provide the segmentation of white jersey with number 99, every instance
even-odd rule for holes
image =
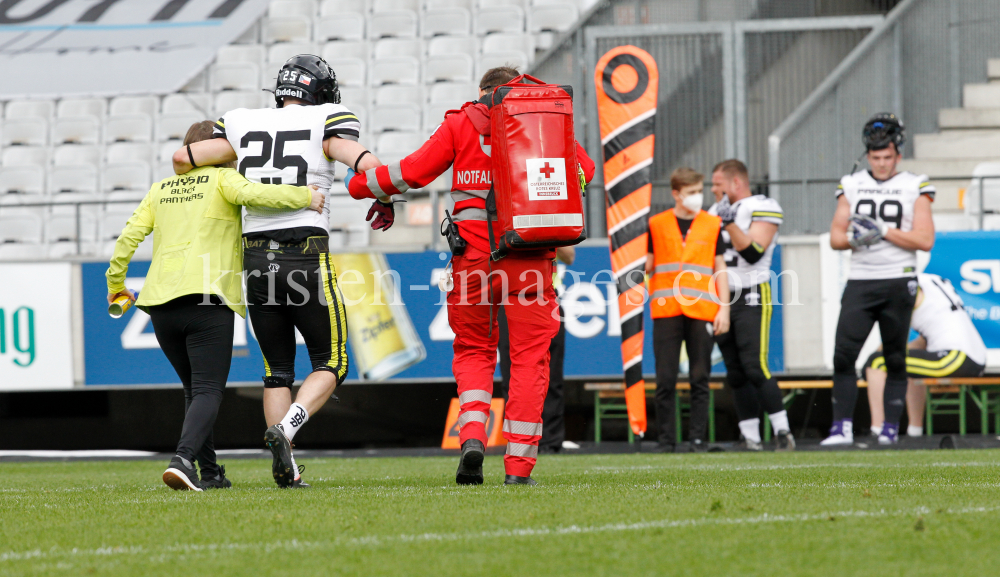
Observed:
[[[250,181],[268,184],[316,185],[327,196],[334,179],[334,161],[325,155],[323,141],[333,136],[357,141],[360,130],[359,119],[345,107],[338,104],[323,104],[312,106],[292,105],[277,109],[237,109],[228,112],[215,123],[215,138],[227,138],[237,155],[237,170]],[[309,209],[287,210],[247,206],[243,233],[303,227],[314,227],[329,231],[329,209],[325,207],[322,214]]]

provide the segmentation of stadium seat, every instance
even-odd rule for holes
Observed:
[[[223,92],[215,96],[214,109],[215,110],[214,117],[220,117],[228,111],[243,108],[255,109],[260,107],[261,101],[261,96],[256,92],[237,92]]]
[[[0,168],[0,195],[42,195],[45,190],[45,170],[39,166],[15,166]]]
[[[58,118],[71,117],[92,116],[100,119],[104,118],[106,111],[106,99],[98,98],[93,99],[63,99],[57,104],[56,114]]]
[[[105,143],[120,142],[151,142],[153,132],[153,122],[152,117],[146,114],[127,114],[129,115],[110,116],[104,124],[104,139]]]
[[[553,5],[549,6],[540,6],[532,7],[529,12],[528,25],[528,30],[533,33],[546,32],[564,32],[570,29],[579,17],[579,11],[577,7],[573,5]]]
[[[53,124],[51,138],[52,143],[57,145],[66,143],[79,144],[96,144],[100,142],[100,132],[101,124],[100,119],[94,116],[79,116],[77,117],[61,117],[56,119]]]
[[[379,133],[387,131],[412,132],[419,132],[421,128],[421,108],[415,105],[392,105],[388,106],[380,106],[373,109],[370,124],[373,133]]]
[[[361,87],[365,86],[366,72],[366,64],[364,60],[353,58],[346,58],[333,61],[328,61],[337,76],[338,84],[349,87]]]
[[[422,41],[418,39],[402,38],[385,38],[377,41],[374,46],[373,57],[375,59],[389,58],[399,56],[406,56],[421,59],[424,54],[424,50]]]
[[[172,155],[182,146],[183,140],[170,140],[162,143],[158,146],[155,160],[159,163],[172,163]]]
[[[476,73],[477,77],[481,77],[489,69],[501,66],[512,66],[520,70],[526,69],[529,63],[529,59],[523,52],[517,51],[511,51],[507,52],[503,52],[484,54],[478,59]]]
[[[519,33],[525,31],[523,9],[516,6],[502,6],[494,7],[481,7],[475,16],[475,34],[484,35],[492,33]]]
[[[209,120],[202,115],[191,112],[174,112],[176,113],[163,114],[158,120],[156,124],[155,135],[156,141],[161,142],[171,140],[175,140],[179,141],[183,140],[190,126],[196,122],[205,120]]]
[[[444,121],[445,113],[450,110],[459,109],[460,105],[439,104],[441,103],[433,104],[424,104],[423,114],[424,124],[423,129],[425,133],[431,133],[438,125]]]
[[[361,87],[354,87],[340,86],[339,88],[341,95],[341,103],[345,106],[353,111],[357,107],[365,107],[369,102],[367,88]]]
[[[48,160],[49,150],[47,147],[16,146],[14,147],[5,147],[2,152],[2,163],[4,167],[41,166],[45,166]]]
[[[317,6],[315,0],[271,0],[268,9],[268,17],[300,16],[312,19],[317,13]]]
[[[272,79],[276,78],[277,73],[287,60],[295,56],[303,54],[317,54],[316,46],[310,42],[295,42],[293,43],[285,43],[273,45],[268,49],[267,62],[265,66],[266,71],[270,73]]]
[[[226,45],[219,48],[216,58],[216,64],[225,64],[245,62],[262,65],[265,59],[265,50],[263,46],[258,44],[252,44],[248,45]]]
[[[125,191],[148,192],[151,185],[151,171],[149,163],[139,162],[108,164],[103,172],[101,185],[101,189],[106,193]],[[178,148],[181,143],[177,142]]]
[[[92,242],[96,240],[97,232],[97,220],[93,215],[81,213],[79,231],[77,227],[77,221],[75,215],[62,214],[58,215],[51,215],[47,220],[45,228],[45,239],[47,243],[74,243],[78,239],[83,242]]]
[[[429,84],[437,82],[453,82],[468,83],[473,82],[474,64],[471,55],[455,53],[457,54],[430,56],[424,61],[424,81]]]
[[[182,87],[179,92],[184,93],[199,93],[208,91],[208,72],[207,68],[202,70]]]
[[[464,8],[441,8],[425,11],[422,16],[422,36],[426,38],[441,36],[464,36],[469,34],[471,28],[472,18],[470,11]]]
[[[373,40],[388,37],[404,37],[413,38],[417,36],[418,20],[416,11],[400,10],[375,14],[369,16],[369,32],[368,37]]]
[[[487,35],[482,41],[482,53],[485,54],[510,52],[511,51],[520,51],[527,55],[529,60],[533,60],[535,49],[535,41],[534,36],[527,34],[513,34],[499,33]]]
[[[0,145],[5,146],[19,145],[24,146],[44,146],[48,144],[48,122],[45,118],[31,117],[13,118],[5,120],[0,128]]]
[[[42,230],[42,220],[39,216],[26,212],[14,213],[6,211],[0,213],[0,244],[17,243],[41,243],[43,239]]]
[[[369,11],[370,0],[323,0],[320,5],[319,13],[321,17],[337,17],[347,13],[367,14]]]
[[[426,10],[432,10],[442,8],[464,8],[471,11],[475,6],[475,0],[425,0],[425,6]]]
[[[261,33],[261,24],[259,19],[231,43],[237,45],[252,45],[260,43]]]
[[[151,158],[151,145],[143,143],[115,143],[107,146],[106,159],[108,164],[131,162],[139,161],[148,163]]]
[[[589,3],[592,4],[595,0],[531,0],[530,5],[533,6],[573,6],[582,9],[584,5]]]
[[[160,101],[158,97],[150,96],[135,97],[127,96],[113,98],[110,102],[108,114],[112,116],[132,114],[145,114],[154,117],[159,113],[160,107]]]
[[[114,241],[118,238],[135,209],[139,203],[128,200],[129,201],[110,203],[106,204],[104,213],[101,216],[98,225],[98,241]]]
[[[263,43],[267,45],[284,42],[310,42],[312,34],[312,19],[300,16],[265,18],[262,22],[262,29]]]
[[[480,2],[480,6],[485,7],[486,5],[493,6],[514,6],[522,8],[526,8],[529,4],[529,0],[489,0],[489,2]]]
[[[203,115],[207,118],[211,116],[212,108],[211,94],[185,93],[181,94],[171,94],[164,97],[162,105],[162,111],[164,115],[174,113],[187,112],[191,112]]]
[[[429,40],[427,46],[427,52],[429,56],[459,54],[467,54],[471,55],[479,53],[479,39],[474,36],[437,36]]]
[[[253,63],[241,62],[243,63],[214,64],[210,67],[209,82],[211,92],[242,90],[251,91],[260,89],[260,67]],[[287,46],[285,43],[277,46]]]
[[[50,196],[49,200],[53,203],[48,211],[53,215],[75,215],[78,211],[81,215],[86,214],[95,216],[101,214],[101,203],[102,199],[101,195],[93,193],[87,193],[67,192]]]
[[[4,112],[5,118],[10,119],[39,118],[49,119],[55,115],[55,102],[44,100],[15,100],[7,103]]]
[[[404,104],[418,104],[423,102],[422,86],[394,85],[388,85],[374,89],[374,93],[373,104],[379,106],[383,105]]]
[[[47,246],[39,243],[7,243],[5,244],[0,244],[0,259],[9,260],[36,261],[46,256],[47,252]]]
[[[97,194],[99,190],[98,185],[98,172],[95,166],[84,165],[55,166],[48,172],[48,193],[54,197],[59,194],[70,193]]]
[[[173,168],[172,163],[158,163],[154,168],[152,182],[155,183],[175,175]]]
[[[101,158],[102,154],[101,147],[93,145],[67,144],[55,146],[52,156],[52,164],[55,166],[74,166],[85,165],[99,167],[101,163]]]
[[[376,87],[385,84],[403,84],[414,85],[420,83],[420,61],[412,57],[394,57],[377,60],[373,62],[371,74],[371,84]]]
[[[428,102],[432,104],[447,104],[451,105],[455,108],[466,102],[474,100],[478,94],[478,85],[474,83],[464,83],[442,82],[430,86]]]
[[[320,55],[329,62],[345,58],[358,58],[364,60],[368,60],[371,55],[368,42],[361,40],[359,41],[336,41],[328,42],[324,45]]]
[[[375,13],[381,13],[394,11],[407,10],[417,12],[421,10],[421,0],[373,0],[372,5],[372,11]]]
[[[147,191],[133,191],[116,191],[107,193],[105,197],[106,204],[105,205],[107,213],[107,207],[117,207],[113,210],[117,212],[119,206],[124,210],[127,208],[133,212],[136,207],[140,204]]]
[[[315,41],[321,43],[331,41],[358,41],[365,38],[366,24],[365,14],[355,13],[345,13],[340,15],[323,18],[317,21],[314,36]]]

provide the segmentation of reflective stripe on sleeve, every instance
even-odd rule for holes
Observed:
[[[459,400],[461,405],[472,402],[480,402],[489,404],[492,399],[491,393],[483,390],[470,390],[460,393]]]
[[[403,179],[401,171],[401,164],[395,163],[388,166],[388,172],[392,184],[400,194],[407,191],[411,188]]]
[[[536,436],[541,436],[543,431],[543,427],[542,423],[535,423],[509,420],[505,419],[503,425],[503,431],[514,434]]]
[[[488,415],[481,411],[467,411],[459,416],[458,421],[458,426],[461,428],[471,422],[476,422],[484,424],[488,421]]]
[[[383,202],[390,202],[391,200],[381,189],[377,179],[376,172],[379,168],[373,168],[365,171],[365,174],[369,190],[375,197]]]
[[[510,456],[537,459],[538,447],[534,445],[508,442],[507,447],[506,454]]]

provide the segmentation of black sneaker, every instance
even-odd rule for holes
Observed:
[[[175,490],[184,490],[203,491],[202,487],[200,483],[193,463],[177,455],[175,455],[171,460],[167,468],[162,477],[165,484]]]
[[[293,481],[290,488],[299,489],[307,489],[311,487],[311,486],[303,481],[301,475],[305,468],[305,465],[298,465],[297,469],[298,475]]]
[[[796,447],[796,444],[793,436],[790,431],[780,431],[775,434],[776,447],[775,450],[781,452],[787,452],[794,451]]]
[[[530,477],[524,477],[512,475],[506,475],[504,485],[524,485],[533,486],[539,484]]]
[[[484,452],[485,448],[482,442],[476,439],[469,439],[462,444],[462,451],[458,468],[456,474],[456,483],[462,485],[479,485],[483,483],[484,479],[482,465],[484,458]]]
[[[225,467],[221,464],[217,473],[211,476],[202,475],[201,484],[204,489],[227,489],[232,487],[232,482],[225,476]]]
[[[291,444],[278,424],[266,429],[264,440],[267,447],[273,454],[272,473],[275,481],[279,487],[286,488],[291,487],[294,481],[294,468],[291,450]]]

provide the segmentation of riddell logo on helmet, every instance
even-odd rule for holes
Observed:
[[[304,93],[301,90],[288,88],[283,88],[275,91],[275,97],[289,97],[302,98]]]

